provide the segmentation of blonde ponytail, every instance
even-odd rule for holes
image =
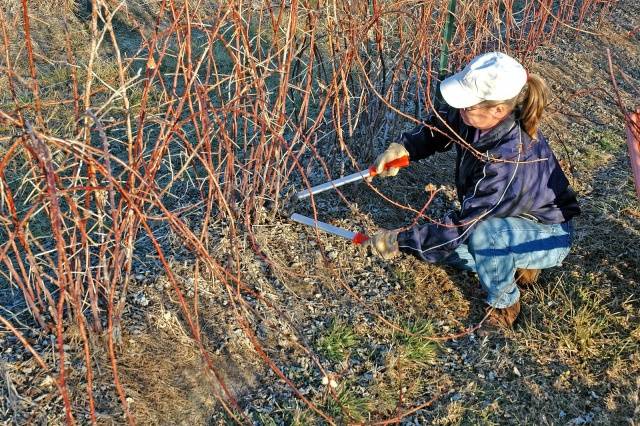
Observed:
[[[543,112],[548,102],[548,90],[545,82],[538,74],[529,74],[525,89],[517,101],[520,111],[520,118],[523,128],[532,139],[537,139],[537,132]]]

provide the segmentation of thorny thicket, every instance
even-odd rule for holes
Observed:
[[[118,374],[118,342],[124,305],[140,240],[152,246],[171,283],[185,320],[204,360],[204,369],[220,384],[211,390],[229,415],[239,422],[247,421],[203,344],[197,312],[198,291],[187,301],[160,238],[167,227],[180,236],[193,257],[193,274],[225,287],[236,321],[268,367],[289,384],[299,398],[328,423],[336,421],[305,397],[264,351],[245,312],[246,295],[271,306],[243,277],[239,247],[246,241],[270,265],[254,236],[253,227],[280,209],[286,191],[325,181],[348,169],[358,169],[408,122],[419,123],[431,106],[449,1],[383,0],[340,2],[333,0],[231,1],[159,0],[144,3],[91,0],[89,5],[60,0],[37,6],[24,0],[1,7],[0,24],[3,99],[0,111],[0,252],[2,285],[18,287],[35,322],[57,336],[57,365],[48,365],[17,330],[12,316],[0,316],[3,327],[15,333],[44,370],[57,370],[57,384],[69,424],[76,419],[65,380],[65,327],[74,322],[82,338],[86,368],[88,412],[96,423],[90,333],[105,333],[115,388],[129,423],[134,421]],[[487,48],[505,51],[528,63],[537,47],[550,39],[560,26],[579,27],[585,19],[605,15],[616,1],[493,1],[459,3],[455,16],[456,30],[450,48],[450,69],[456,68]],[[224,265],[214,254],[217,243],[206,230],[213,220],[226,223],[231,250]],[[69,19],[33,20],[32,8],[64,8]],[[183,218],[196,215],[203,221],[195,232]],[[122,32],[135,34],[139,42],[133,48]],[[49,27],[46,37],[35,37],[32,31]],[[306,349],[312,362],[323,368],[311,349]]]

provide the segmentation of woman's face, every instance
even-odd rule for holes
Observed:
[[[481,106],[480,104],[459,110],[464,123],[469,126],[482,130],[488,130],[494,127],[499,123],[507,116],[509,112],[505,104],[500,104],[493,106]]]

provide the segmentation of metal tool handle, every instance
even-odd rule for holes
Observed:
[[[368,236],[359,232],[354,232],[331,225],[296,213],[291,215],[290,219],[294,221],[323,231],[350,240],[355,244],[359,245],[364,243],[369,240]]]
[[[371,166],[370,168],[320,185],[318,185],[308,189],[300,191],[295,195],[298,200],[332,189],[335,189],[346,184],[362,180],[377,175],[375,166]],[[385,170],[396,167],[405,167],[409,165],[409,156],[404,156],[385,164]]]
[[[403,156],[385,164],[384,170],[388,170],[392,168],[402,168],[407,167],[410,163],[409,156]],[[370,166],[369,171],[370,177],[373,177],[377,175],[376,168],[375,166]]]

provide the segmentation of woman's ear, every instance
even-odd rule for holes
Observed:
[[[504,118],[510,112],[508,109],[506,104],[500,104],[496,105],[492,108],[492,112],[494,117],[500,119]]]

